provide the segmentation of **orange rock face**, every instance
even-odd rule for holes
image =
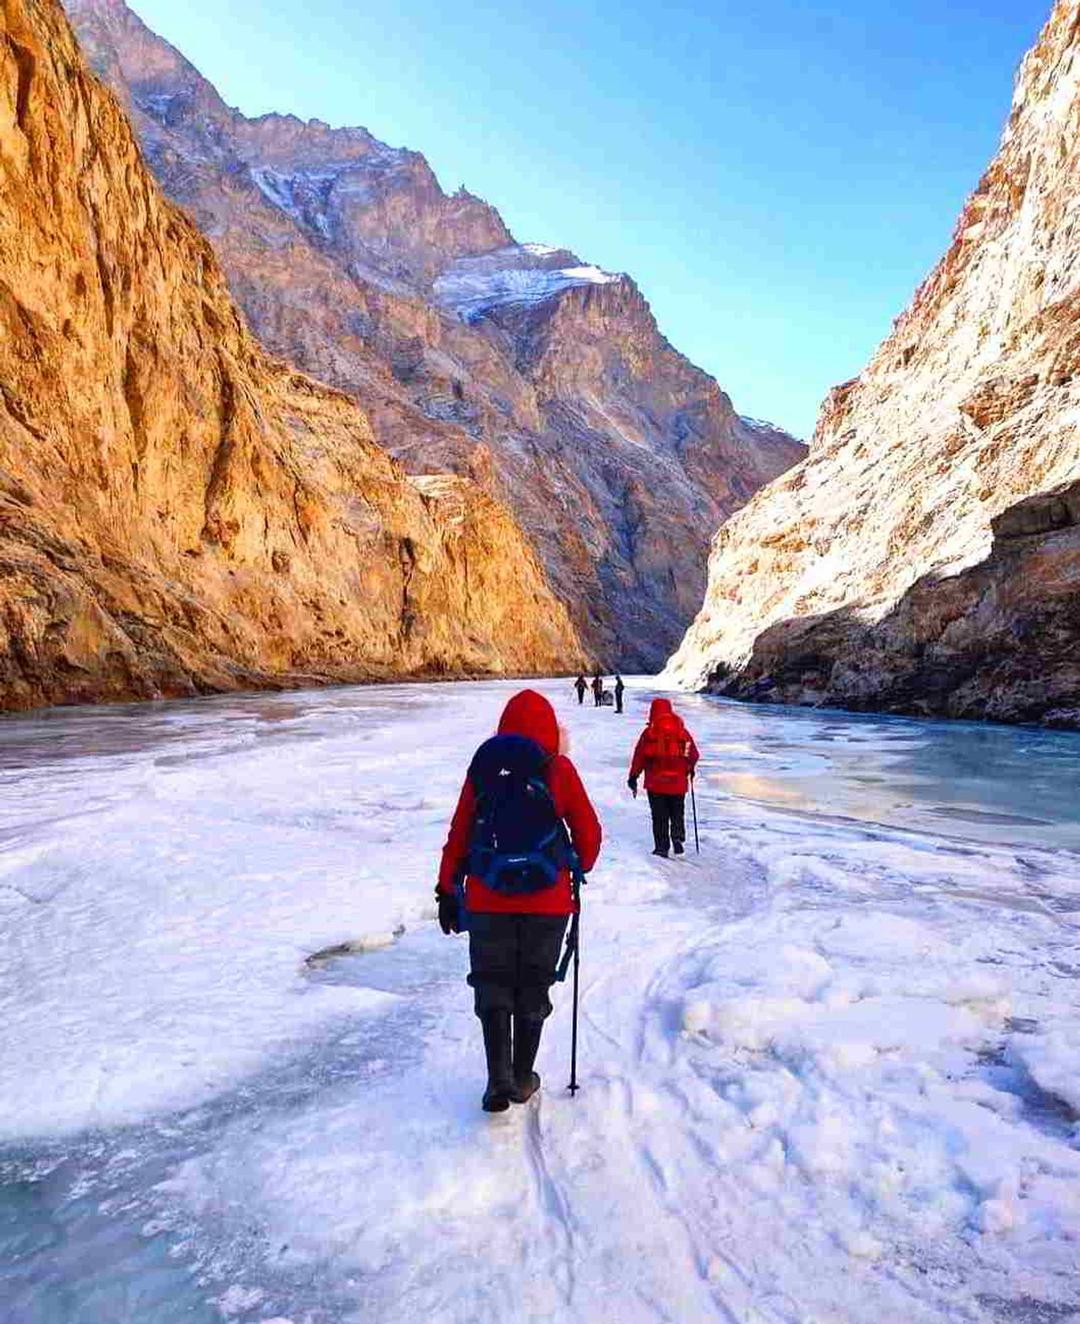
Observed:
[[[251,120],[229,108],[181,54],[157,37],[119,0],[67,0],[76,27],[94,65],[125,100],[153,169],[169,195],[190,211],[216,248],[235,296],[265,345],[361,400],[378,440],[414,474],[451,469],[476,481],[513,511],[587,646],[609,666],[656,668],[674,647],[701,601],[710,531],[762,485],[806,453],[785,433],[742,420],[713,379],[694,367],[665,340],[634,281],[589,267],[566,250],[515,242],[493,207],[465,192],[444,195],[422,156],[381,144],[363,129],[339,129],[274,114]]]
[[[1080,702],[1075,666],[1063,663],[1063,638],[1080,648],[1074,533],[1042,524],[1016,541],[1011,533],[1031,511],[1061,507],[1060,489],[1080,478],[1080,7],[1075,0],[1059,0],[1038,43],[1022,64],[1000,150],[962,213],[952,245],[860,377],[833,390],[823,408],[808,458],[761,492],[715,535],[704,606],[669,668],[687,686],[709,684],[748,697],[1027,720]],[[1046,645],[1040,677],[1040,638]]]
[[[56,0],[3,0],[0,62],[0,706],[23,707],[41,703],[185,694],[233,687],[401,675],[568,670],[583,659],[575,630],[511,517],[497,501],[458,476],[409,477],[375,442],[368,419],[351,399],[270,358],[248,331],[227,290],[214,250],[186,216],[165,200],[145,164],[123,109],[89,72]]]

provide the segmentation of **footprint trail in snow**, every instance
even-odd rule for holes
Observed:
[[[651,691],[634,685],[625,716],[575,704],[568,684],[547,682],[606,830],[605,853],[584,894],[580,1095],[568,1098],[569,988],[560,989],[541,1051],[542,1095],[498,1118],[479,1113],[483,1055],[465,981],[466,945],[437,934],[430,897],[440,844],[466,762],[515,686],[502,682],[428,688],[392,686],[33,717],[6,723],[0,745],[3,943],[4,1107],[0,1178],[0,1292],[17,1304],[11,1324],[145,1324],[541,1321],[731,1321],[740,1324],[1080,1320],[1075,1271],[1080,1232],[1080,983],[1080,741],[1071,736],[741,708],[700,698],[678,700],[705,756],[698,783],[703,854],[665,863],[648,854],[648,811],[625,792],[626,761]]]

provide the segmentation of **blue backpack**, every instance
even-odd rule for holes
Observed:
[[[494,891],[507,896],[534,893],[554,885],[561,870],[571,866],[571,849],[566,828],[557,813],[545,775],[550,757],[536,741],[519,735],[497,735],[484,742],[475,753],[468,774],[477,804],[466,872]]]

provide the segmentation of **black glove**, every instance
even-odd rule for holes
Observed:
[[[637,783],[637,779],[631,776],[627,781],[627,785],[635,798],[637,797],[638,792]]]
[[[444,936],[460,932],[458,899],[456,895],[437,891],[438,905],[438,921]]]

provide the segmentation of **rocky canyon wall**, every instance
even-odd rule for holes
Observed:
[[[585,642],[610,667],[656,669],[675,646],[702,599],[709,536],[719,522],[806,452],[786,433],[739,418],[725,392],[666,342],[633,279],[589,265],[563,248],[515,241],[495,209],[464,190],[445,194],[421,154],[380,143],[369,132],[271,114],[250,119],[230,108],[182,54],[149,30],[122,0],[67,0],[73,20],[93,64],[125,100],[153,169],[169,196],[189,210],[219,254],[232,291],[265,345],[362,402],[378,440],[415,474],[451,469],[476,481],[513,511]]]
[[[1059,0],[1036,46],[1022,63],[1001,148],[962,212],[951,246],[860,377],[833,390],[823,408],[808,458],[764,489],[719,529],[713,544],[704,606],[668,669],[679,682],[752,698],[1030,721],[1080,705],[1075,655],[1080,646],[1077,612],[1080,578],[1071,523],[1049,524],[1047,511],[1073,510],[1080,469],[1080,2]]]
[[[189,694],[226,688],[403,675],[557,671],[577,667],[583,655],[573,627],[513,520],[497,501],[458,475],[409,476],[375,442],[368,419],[353,400],[267,355],[234,306],[211,244],[163,194],[147,168],[123,108],[88,70],[57,0],[2,0],[0,40],[0,707],[25,707],[41,703]]]

